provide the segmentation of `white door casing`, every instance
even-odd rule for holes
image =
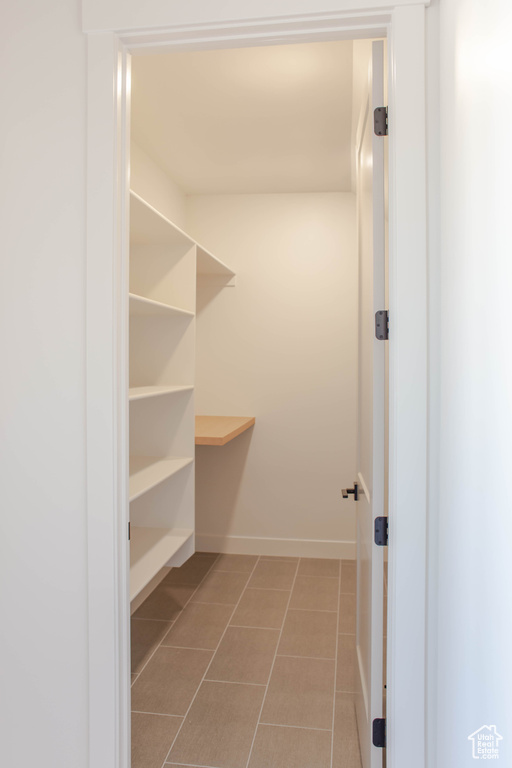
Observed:
[[[119,377],[119,362],[126,353],[127,311],[123,304],[127,259],[127,174],[128,166],[126,110],[129,102],[128,52],[190,50],[387,36],[389,41],[390,101],[390,307],[392,334],[390,345],[390,527],[388,607],[388,764],[394,768],[425,765],[425,557],[427,450],[427,376],[425,56],[425,0],[382,2],[378,12],[374,0],[340,0],[340,12],[318,12],[313,2],[310,12],[256,19],[249,0],[235,4],[237,16],[229,20],[217,0],[209,3],[207,24],[194,17],[196,4],[180,5],[175,27],[168,21],[175,5],[155,0],[151,7],[123,4],[113,0],[83,0],[84,20],[95,18],[83,28],[88,33],[87,194],[87,448],[89,628],[89,759],[91,768],[129,768],[129,705],[128,670],[129,628],[127,510],[127,462],[124,448],[127,418],[124,384]],[[182,17],[190,11],[191,21],[187,24]]]
[[[374,313],[385,308],[384,145],[387,138],[375,136],[373,121],[374,109],[383,105],[383,41],[373,42],[367,87],[363,98],[357,137],[356,156],[359,282],[358,367],[358,434],[357,463],[359,496],[356,506],[357,585],[356,644],[358,667],[358,684],[356,700],[356,710],[363,768],[379,768],[382,764],[382,750],[372,745],[372,721],[382,716],[383,650],[383,548],[374,544],[374,518],[384,514],[384,495],[385,343],[375,338]]]

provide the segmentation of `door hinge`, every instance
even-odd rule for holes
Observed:
[[[389,340],[389,314],[388,310],[380,310],[375,313],[375,335],[377,340]]]
[[[382,748],[386,748],[386,722],[385,718],[377,718],[373,720],[372,729],[372,742],[375,747]]]
[[[388,546],[388,517],[376,517],[374,523],[374,540],[376,545],[381,546]]]
[[[342,489],[342,496],[345,500],[346,499],[348,498],[349,494],[353,494],[354,497],[354,501],[358,501],[359,497],[359,487],[357,482],[355,482],[353,488]]]
[[[131,524],[132,523],[128,522],[128,539],[130,542],[131,538]]]
[[[384,136],[388,135],[388,107],[379,107],[374,110],[374,129],[375,135],[380,136]]]

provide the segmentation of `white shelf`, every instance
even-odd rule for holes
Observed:
[[[179,228],[133,191],[130,191],[130,244],[154,246],[158,245],[190,247],[195,246],[195,241]]]
[[[139,527],[131,526],[130,553],[130,600],[134,599],[168,561],[193,535],[193,529],[170,529]]]
[[[194,312],[189,311],[141,296],[131,293],[129,295],[129,313],[133,316],[149,316],[171,316],[194,317]]]
[[[182,392],[191,391],[194,389],[193,385],[182,385],[178,386],[147,386],[133,387],[129,389],[129,401],[135,401],[164,395],[168,395]]]
[[[203,275],[220,275],[228,277],[234,277],[235,273],[230,269],[221,261],[202,246],[197,243],[197,273]]]
[[[227,277],[232,277],[236,274],[225,264],[169,220],[133,191],[130,191],[130,245],[160,245],[190,247],[197,246],[197,273],[204,275],[223,275]]]
[[[130,456],[129,498],[130,502],[136,499],[151,489],[172,476],[193,462],[193,458],[163,458],[143,456]]]

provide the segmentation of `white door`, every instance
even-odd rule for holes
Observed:
[[[357,177],[359,268],[359,338],[358,467],[357,538],[357,616],[356,643],[359,675],[356,710],[363,768],[377,768],[382,766],[382,750],[372,744],[372,724],[374,719],[383,717],[383,547],[374,543],[374,519],[384,515],[385,431],[385,342],[377,340],[375,333],[375,313],[385,308],[385,250],[384,139],[374,134],[374,109],[383,105],[383,42],[372,44],[372,56],[367,91],[363,98],[357,145]]]

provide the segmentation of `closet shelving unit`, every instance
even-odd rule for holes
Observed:
[[[247,430],[255,424],[255,417],[213,416],[203,416],[197,415],[195,422],[195,445],[223,446]]]
[[[194,461],[195,439],[194,388],[196,282],[198,275],[219,277],[227,284],[235,275],[228,267],[135,193],[130,194],[129,377],[130,437],[130,470],[129,489],[131,530],[130,553],[130,599],[134,599],[165,565],[180,565],[194,552]]]

